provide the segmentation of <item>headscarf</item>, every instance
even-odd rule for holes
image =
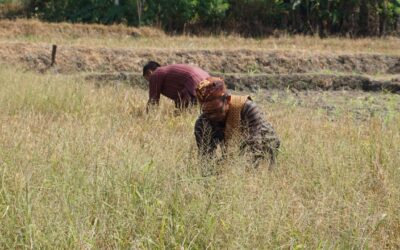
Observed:
[[[216,99],[225,95],[227,91],[226,86],[223,79],[218,77],[210,77],[199,83],[199,84],[196,88],[196,94],[199,102],[202,103],[212,101]]]
[[[226,86],[223,79],[218,77],[210,77],[200,82],[200,83],[196,88],[196,95],[199,103],[200,103],[202,111],[205,112],[212,112],[220,107],[217,107],[219,103],[217,100],[226,95],[227,91]]]

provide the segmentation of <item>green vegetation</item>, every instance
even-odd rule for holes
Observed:
[[[321,36],[325,36],[334,34],[354,36],[378,36],[399,33],[400,0],[272,0],[172,0],[87,0],[83,1],[65,0],[54,1],[50,0],[21,0],[20,2],[24,9],[27,17],[38,17],[46,21],[57,22],[61,21],[108,24],[115,23],[125,23],[136,26],[145,25],[153,25],[161,27],[170,32],[218,32],[225,31],[254,36],[271,35],[277,30],[298,34],[317,34]]]
[[[283,248],[304,249],[327,248],[400,248],[400,220],[399,208],[400,192],[399,146],[400,136],[400,114],[391,110],[399,107],[399,96],[384,93],[365,99],[365,105],[379,101],[391,111],[359,120],[350,112],[336,112],[333,120],[325,110],[298,105],[288,99],[274,98],[275,103],[265,103],[261,92],[254,98],[266,112],[284,143],[276,170],[272,172],[264,170],[246,173],[244,159],[235,157],[225,164],[225,168],[220,176],[205,177],[201,175],[203,166],[197,163],[193,132],[193,124],[197,114],[197,109],[176,117],[171,114],[172,104],[164,101],[159,109],[149,116],[143,114],[146,98],[146,91],[122,85],[98,87],[73,76],[25,73],[3,65],[0,69],[0,216],[0,249],[31,248],[60,248],[65,249],[88,248],[165,248],[206,249],[237,248],[254,249]],[[345,100],[342,110],[351,109],[353,104]]]

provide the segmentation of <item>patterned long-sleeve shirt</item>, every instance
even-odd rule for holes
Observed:
[[[175,64],[157,68],[153,73],[150,78],[149,89],[149,103],[158,103],[160,98],[161,94],[175,101],[176,105],[177,104],[190,101],[194,99],[196,95],[195,91],[195,87],[203,80],[211,76],[208,73],[201,69],[197,67],[189,65],[183,64]]]
[[[241,150],[249,150],[252,154],[255,165],[268,154],[272,163],[275,162],[276,153],[280,145],[280,141],[276,133],[271,124],[264,119],[261,111],[256,104],[254,104],[251,100],[247,100],[241,112],[241,122],[243,139],[241,138],[242,143],[240,146]],[[199,152],[201,157],[214,157],[218,145],[224,146],[224,133],[225,123],[214,123],[207,119],[204,115],[200,115],[195,124],[195,131],[194,131]]]

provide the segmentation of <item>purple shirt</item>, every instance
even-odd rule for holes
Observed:
[[[160,98],[160,94],[161,94],[173,100],[177,103],[185,102],[190,100],[196,96],[195,89],[198,84],[203,80],[211,76],[208,73],[201,69],[197,67],[189,65],[183,64],[175,64],[157,68],[153,73],[150,78],[149,91],[149,102],[154,103],[158,103]]]

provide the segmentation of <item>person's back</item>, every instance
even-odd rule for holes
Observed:
[[[195,88],[200,82],[210,76],[207,72],[197,67],[184,64],[171,64],[173,65],[162,66],[158,67],[150,72],[151,72],[148,77],[149,85],[149,103],[158,103],[161,94],[173,100],[177,107],[185,107],[196,102],[196,95]]]

